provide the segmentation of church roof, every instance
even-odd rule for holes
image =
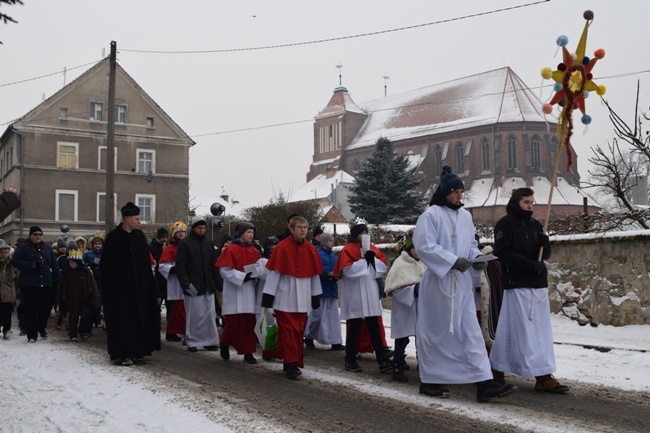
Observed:
[[[351,112],[355,113],[366,114],[352,99],[348,93],[347,88],[341,86],[336,88],[329,102],[315,118],[319,118],[331,116],[338,114],[343,114],[346,112]]]
[[[498,69],[459,79],[369,101],[358,105],[368,116],[362,128],[347,149],[362,147],[375,144],[378,138],[385,137],[393,141],[485,125],[508,122],[545,122],[544,116],[541,110],[542,103],[515,73],[508,67]],[[329,109],[332,113],[337,106],[339,110],[348,107],[346,97],[351,101],[346,91],[340,95],[334,94],[328,105],[319,116]]]

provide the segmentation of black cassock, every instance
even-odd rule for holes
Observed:
[[[123,358],[150,356],[153,350],[160,350],[160,309],[157,301],[158,293],[152,270],[152,265],[148,245],[143,232],[136,229],[129,233],[120,225],[106,236],[100,266],[102,278],[104,313],[108,345],[108,352],[112,360]]]

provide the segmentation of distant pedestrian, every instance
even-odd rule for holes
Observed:
[[[183,339],[178,334],[185,336],[186,326],[186,315],[184,301],[183,291],[177,275],[176,264],[176,257],[179,243],[186,237],[187,226],[181,221],[177,221],[170,227],[170,232],[171,238],[168,245],[163,252],[159,262],[159,270],[161,274],[167,280],[167,318],[166,341],[179,342]]]
[[[17,299],[17,270],[12,266],[10,254],[11,246],[3,242],[0,245],[0,325],[2,328],[2,339],[8,339],[11,334],[12,313]]]

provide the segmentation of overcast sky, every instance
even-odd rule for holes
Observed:
[[[545,101],[552,95],[549,80],[540,91],[542,67],[555,69],[561,58],[554,40],[561,34],[569,36],[568,50],[574,51],[584,25],[583,11],[590,8],[595,14],[586,47],[590,57],[597,48],[604,48],[607,56],[594,67],[594,82],[607,86],[606,99],[632,123],[637,80],[641,80],[641,106],[647,110],[650,99],[647,22],[650,11],[650,2],[598,0],[547,1],[483,0],[448,1],[330,0],[326,2],[249,0],[233,2],[202,0],[183,2],[167,0],[146,1],[24,0],[25,6],[2,6],[2,10],[20,23],[0,25],[0,130],[64,86],[63,68],[67,84],[110,52],[110,40],[117,41],[119,63],[197,143],[190,151],[191,196],[220,195],[222,189],[246,206],[265,204],[280,191],[287,197],[305,183],[313,151],[313,117],[325,106],[339,82],[337,65],[342,65],[343,84],[357,103],[383,97],[385,81],[390,95],[500,68],[508,65]],[[586,177],[589,148],[612,138],[612,127],[602,102],[593,94],[587,101],[587,112],[594,119],[586,134],[577,114],[574,143],[579,159],[581,176]],[[256,48],[339,38],[382,31],[377,35],[269,49],[199,53],[186,52]],[[143,53],[139,50],[185,52],[181,54]],[[52,76],[16,84],[8,84],[48,74]],[[422,25],[408,30],[384,31]],[[489,11],[524,6],[495,13]]]

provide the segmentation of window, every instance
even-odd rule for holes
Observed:
[[[61,119],[67,119],[68,117],[68,108],[60,108],[60,112],[59,117]]]
[[[455,166],[456,173],[463,173],[465,172],[464,165],[464,151],[462,143],[458,143],[456,147],[456,168]]]
[[[98,165],[97,169],[102,171],[106,171],[107,167],[106,163],[107,151],[107,146],[98,146]],[[114,169],[117,170],[117,153],[118,149],[114,146]]]
[[[106,196],[106,192],[98,192],[97,197],[96,222],[102,223],[105,222]],[[118,194],[114,193],[113,214],[115,220],[118,220],[117,216],[117,195]]]
[[[57,142],[57,167],[67,169],[78,168],[78,143]]]
[[[140,209],[140,215],[142,223],[152,222],[154,221],[155,213],[155,195],[136,194],[136,199],[137,205]]]
[[[434,152],[434,159],[435,169],[434,173],[438,175],[440,175],[442,171],[442,165],[443,153],[442,148],[438,145],[437,145]]]
[[[146,127],[149,128],[153,128],[154,126],[154,118],[152,117],[147,117],[146,120]]]
[[[89,119],[91,120],[98,121],[102,121],[103,119],[103,103],[99,102],[90,102]]]
[[[115,120],[114,118],[115,123],[127,124],[127,106],[125,105],[116,105],[115,108],[115,116],[114,114]]]
[[[137,149],[137,164],[138,162],[137,171],[138,173],[147,174],[150,172],[155,173],[155,150],[147,150]]]
[[[540,140],[538,136],[533,136],[531,143],[531,167],[538,170],[541,169],[541,157]]]
[[[517,145],[516,141],[514,137],[510,137],[507,142],[508,158],[508,170],[517,170]]]
[[[54,192],[56,193],[55,208],[55,221],[77,221],[78,215],[77,203],[78,191],[74,190],[57,190]]]
[[[485,172],[489,172],[490,170],[490,149],[489,142],[485,139],[484,139],[481,144],[482,164],[482,171]]]

